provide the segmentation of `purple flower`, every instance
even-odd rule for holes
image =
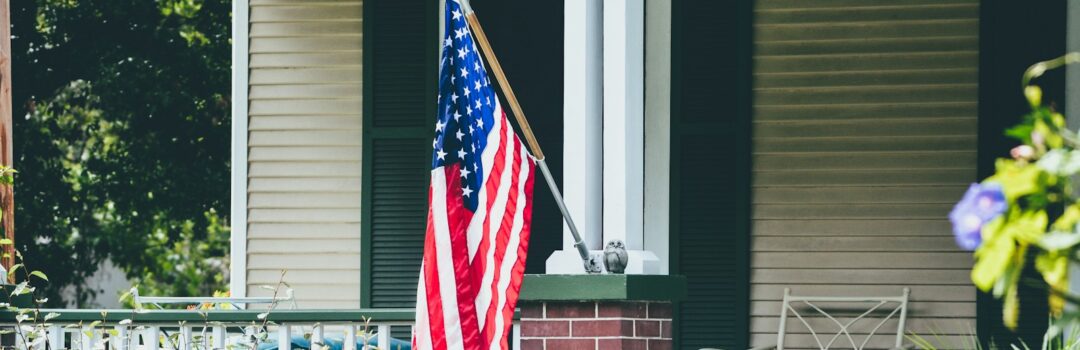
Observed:
[[[973,182],[962,199],[955,206],[949,216],[958,245],[962,248],[970,251],[976,249],[982,242],[981,232],[982,226],[1003,213],[1008,207],[1001,185],[994,183],[978,184]]]

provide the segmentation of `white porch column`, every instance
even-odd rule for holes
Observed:
[[[659,274],[669,274],[670,229],[670,171],[671,139],[670,135],[671,87],[671,1],[647,1],[646,7],[645,62],[645,128],[644,231],[644,246],[659,257]]]
[[[566,1],[564,12],[564,108],[563,194],[567,207],[589,249],[602,249],[603,167],[603,51],[602,0]],[[563,248],[553,253],[546,263],[548,273],[585,273],[568,226],[563,224]]]
[[[1074,130],[1080,127],[1080,66],[1073,64],[1066,67],[1066,89],[1065,99],[1067,126]],[[1066,26],[1067,26],[1066,47],[1066,52],[1075,52],[1080,51],[1080,19],[1080,3],[1071,0],[1067,5],[1067,9]],[[1069,286],[1070,291],[1074,293],[1080,292],[1080,264],[1075,263],[1071,263],[1069,277],[1070,281]]]
[[[658,259],[654,253],[645,250],[644,227],[644,29],[645,10],[643,0],[605,0],[603,12],[603,56],[604,84],[603,177],[604,205],[603,212],[604,242],[618,239],[625,242],[630,258],[626,273],[659,273]]]

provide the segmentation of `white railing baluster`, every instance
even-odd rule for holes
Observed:
[[[52,325],[48,327],[47,336],[48,334],[48,341],[50,349],[55,350],[64,349],[64,330],[62,326],[58,325]]]
[[[291,337],[291,325],[282,323],[279,327],[278,332],[278,350],[291,350],[291,344],[292,346]]]
[[[312,326],[312,330],[310,342],[311,342],[310,349],[313,350],[321,350],[321,346],[325,344],[324,331],[324,326],[320,323],[316,323]],[[315,347],[318,345],[320,347]]]
[[[193,336],[192,327],[185,325],[180,327],[179,350],[192,350]]]
[[[378,339],[378,347],[381,349],[391,349],[390,346],[390,325],[386,324],[381,324],[377,326],[378,331],[377,335]]]
[[[522,349],[521,348],[520,325],[520,323],[514,322],[512,325],[511,333],[512,337],[512,343],[511,349],[518,350]]]
[[[205,325],[201,328],[199,342],[196,344],[199,344],[198,349],[203,350],[207,350],[211,349],[210,347],[211,343],[210,334],[208,334],[208,329]]]
[[[356,325],[350,322],[345,325],[344,331],[343,350],[356,350],[357,339],[356,334]]]
[[[145,349],[152,350],[156,350],[162,348],[160,344],[160,328],[157,326],[149,326],[144,331],[143,338],[143,342]]]
[[[227,332],[225,326],[220,325],[218,326],[214,326],[213,331],[213,349],[225,349],[226,345],[227,336]]]
[[[97,337],[95,328],[88,326],[82,326],[80,332],[80,346],[82,350],[93,350]]]
[[[109,344],[111,344],[110,349],[123,350],[131,350],[131,342],[129,329],[127,326],[119,325],[114,327],[116,333],[116,339],[110,336]]]
[[[16,329],[14,335],[15,344],[14,349],[25,349],[26,345],[23,339],[24,337],[24,332],[19,324],[15,326]]]

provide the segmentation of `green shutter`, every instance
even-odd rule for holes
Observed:
[[[679,0],[672,3],[672,200],[671,205],[672,273],[687,276],[687,298],[678,304],[675,339],[680,349],[717,348],[747,348],[748,340],[749,173],[750,67],[749,35],[750,1],[740,1],[737,5],[711,0]]]
[[[432,125],[434,121],[437,35],[437,8],[434,0],[366,0],[365,4],[364,27],[364,95],[362,221],[362,247],[361,306],[380,308],[413,307],[426,223],[427,193],[430,172]]]

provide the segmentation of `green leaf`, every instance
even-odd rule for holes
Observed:
[[[1048,151],[1036,164],[1041,168],[1052,174],[1060,176],[1070,176],[1080,172],[1080,151],[1071,151],[1059,148]]]
[[[1080,233],[1056,231],[1053,231],[1043,236],[1038,245],[1041,248],[1048,251],[1054,251],[1070,249],[1080,243]]]
[[[1002,186],[1006,198],[1008,202],[1013,203],[1020,197],[1038,192],[1043,189],[1039,182],[1039,178],[1042,173],[1041,168],[1025,164],[1021,164],[1009,159],[999,159],[996,164],[997,173],[983,181],[986,183],[997,183]]]
[[[1044,210],[1032,211],[1022,211],[1014,210],[1010,212],[1007,220],[1001,228],[1001,233],[1018,241],[1029,243],[1038,243],[1042,238],[1045,233],[1048,222],[1048,215]]]
[[[1003,318],[1003,322],[1005,326],[1012,330],[1015,330],[1018,324],[1019,310],[1019,299],[1017,290],[1014,285],[1006,292],[1002,308]]]
[[[122,304],[126,301],[131,298],[132,294],[132,289],[129,289],[120,296],[118,301]]]
[[[30,273],[31,276],[35,276],[47,282],[49,281],[47,276],[41,271],[39,271],[35,270]]]
[[[971,272],[972,282],[982,291],[989,292],[1003,275],[1008,267],[1015,253],[1015,245],[1011,239],[1001,239],[1004,235],[999,234],[1006,219],[999,217],[983,226],[983,243],[975,254],[977,260]]]
[[[0,238],[0,246],[7,245],[13,245],[14,243],[11,239],[5,238]],[[2,213],[1,211],[0,213]]]
[[[23,265],[21,264],[16,264],[12,266],[11,267],[8,272],[8,278],[14,278],[19,269],[23,267]]]
[[[30,293],[33,291],[33,287],[30,287],[28,283],[24,281],[16,285],[15,289],[11,292],[10,296],[16,296]]]
[[[61,314],[54,312],[50,312],[44,316],[44,321],[47,322],[50,320],[55,318],[61,316]]]
[[[1031,85],[1024,88],[1024,94],[1027,100],[1032,107],[1035,108],[1041,105],[1042,97],[1043,94],[1041,89],[1037,86]]]

